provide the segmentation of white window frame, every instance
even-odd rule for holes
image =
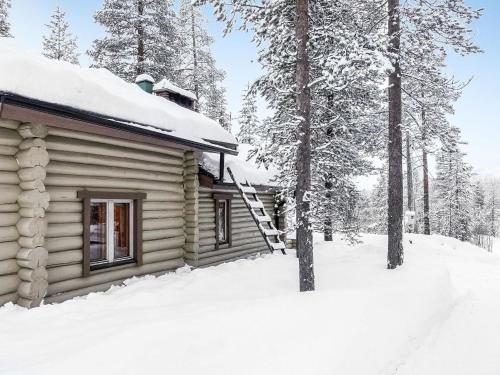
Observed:
[[[96,203],[106,203],[106,260],[98,261],[90,261],[91,266],[95,265],[112,263],[125,260],[134,259],[134,201],[130,199],[91,199],[89,204]],[[114,254],[115,241],[114,240],[114,203],[129,203],[129,233],[130,255],[128,256],[115,259]]]

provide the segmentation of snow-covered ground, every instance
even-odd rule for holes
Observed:
[[[500,257],[470,245],[439,236],[428,237],[413,235],[405,238],[406,257],[404,266],[394,271],[385,270],[385,236],[365,235],[363,243],[350,248],[339,239],[327,244],[318,240],[315,245],[317,292],[297,294],[297,262],[294,256],[271,255],[192,271],[185,269],[170,275],[129,280],[128,285],[60,304],[28,310],[9,305],[0,309],[0,374],[7,374],[253,374],[342,374],[495,375],[500,373]]]

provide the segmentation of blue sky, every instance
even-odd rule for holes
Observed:
[[[468,0],[469,4],[479,8],[485,8],[485,13],[482,19],[474,25],[476,40],[485,52],[478,55],[464,57],[451,55],[448,61],[448,72],[461,79],[474,78],[456,105],[456,113],[450,120],[463,130],[463,138],[469,142],[467,148],[468,158],[477,171],[500,170],[500,0]],[[12,32],[21,45],[29,49],[40,50],[42,35],[46,30],[44,24],[48,23],[53,10],[58,4],[65,10],[72,30],[78,37],[82,65],[88,64],[88,60],[84,53],[94,39],[102,35],[102,29],[93,22],[93,13],[100,8],[101,0],[12,0],[10,19],[12,26]],[[220,67],[227,72],[226,84],[229,108],[234,117],[238,114],[242,91],[251,80],[259,75],[259,65],[255,62],[256,50],[251,41],[251,36],[241,32],[234,32],[228,36],[222,38],[222,25],[211,16],[211,9],[206,7],[209,31],[215,39],[213,52]],[[265,113],[264,103],[259,102],[260,114]]]

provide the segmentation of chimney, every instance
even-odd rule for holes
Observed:
[[[154,79],[149,75],[147,74],[141,74],[136,78],[135,83],[142,89],[146,92],[150,94],[154,93],[153,92]]]
[[[155,94],[186,108],[194,110],[195,104],[197,100],[195,95],[191,92],[178,87],[165,78],[159,82],[154,85],[153,90],[154,94]]]

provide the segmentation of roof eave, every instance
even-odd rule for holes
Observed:
[[[8,105],[24,108],[57,116],[77,120],[87,123],[96,124],[104,127],[127,131],[131,133],[138,134],[147,137],[158,138],[198,151],[214,153],[225,153],[234,155],[238,154],[236,144],[222,143],[204,139],[208,144],[201,143],[173,136],[162,132],[140,128],[134,125],[145,127],[151,127],[150,125],[137,123],[128,125],[126,120],[114,118],[106,117],[95,113],[84,111],[70,107],[38,100],[7,92],[0,91],[0,118],[2,118],[4,107]]]

